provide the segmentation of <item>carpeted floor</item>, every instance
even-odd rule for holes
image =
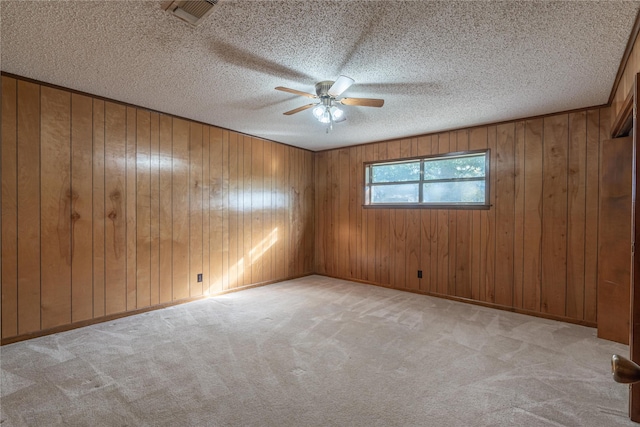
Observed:
[[[318,276],[309,277],[230,294],[1,347],[1,426],[12,426],[377,426],[601,426],[634,425],[627,418],[628,387],[615,383],[610,376],[610,355],[616,353],[628,356],[628,347],[596,338],[594,329],[439,299]]]

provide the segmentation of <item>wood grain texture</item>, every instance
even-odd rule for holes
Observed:
[[[542,272],[541,268],[542,256],[542,218],[543,197],[542,193],[543,185],[543,119],[525,121],[524,174],[524,195],[523,244],[523,308],[528,310],[539,311],[541,302]]]
[[[542,248],[542,271],[541,312],[564,316],[566,303],[567,229],[567,174],[568,152],[568,115],[565,114],[544,118],[543,177],[543,201]]]
[[[640,38],[631,41],[633,44],[627,61],[623,69],[618,71],[621,72],[620,79],[611,100],[611,112],[609,116],[607,116],[607,126],[610,126],[612,121],[618,116],[624,107],[624,102],[630,92],[635,92],[634,86],[636,78],[636,74],[640,71]],[[613,137],[609,131],[606,136],[607,139]]]
[[[515,124],[514,160],[514,246],[513,255],[514,261],[513,270],[514,274],[513,283],[513,307],[523,308],[524,278],[524,264],[526,261],[524,257],[524,243],[525,233],[517,232],[524,229],[525,180],[525,130],[526,122],[520,121]]]
[[[109,102],[108,101],[105,105],[105,174],[105,214],[106,218],[105,239],[105,314],[108,315],[126,311],[126,229],[125,204],[126,194],[125,188],[126,182],[126,167],[123,167],[123,160],[126,155],[126,107]]]
[[[471,298],[471,260],[472,234],[471,225],[472,212],[464,210],[455,210],[456,230],[454,244],[455,242],[455,295],[466,298]],[[468,130],[457,131],[457,151],[465,151],[469,150],[469,134]]]
[[[238,275],[238,271],[242,266],[242,262],[238,254],[238,246],[240,242],[238,231],[239,214],[240,210],[239,205],[240,198],[239,193],[241,191],[237,181],[239,176],[238,169],[239,164],[238,149],[239,147],[237,134],[231,133],[229,137],[229,231],[228,243],[229,251],[227,281],[228,290],[237,286]]]
[[[229,219],[231,203],[230,202],[230,176],[231,162],[229,140],[229,131],[223,131],[222,135],[222,220],[222,279],[220,285],[216,286],[223,290],[229,288],[230,242],[230,226]]]
[[[249,224],[251,232],[251,244],[249,250],[249,254],[251,261],[251,278],[250,283],[259,283],[264,281],[264,265],[265,253],[269,250],[267,246],[268,234],[264,228],[264,141],[252,137],[251,142],[251,165],[250,170],[251,190],[250,194],[251,200],[250,208],[251,214],[251,219]]]
[[[496,223],[495,282],[495,302],[501,305],[512,306],[513,302],[514,264],[514,232],[515,176],[514,163],[515,155],[515,122],[497,126],[497,131],[495,177],[495,189],[496,199],[495,203]]]
[[[631,251],[632,239],[632,211],[633,137],[627,137],[602,141],[600,156],[600,195],[598,228],[600,232],[598,267],[598,337],[619,342],[625,344],[629,344],[629,337],[632,255]]]
[[[203,276],[202,289],[202,295],[210,295],[210,279],[211,275],[210,266],[211,235],[210,224],[210,158],[210,126],[203,126],[202,143],[202,192],[201,196],[202,200],[202,232],[201,236],[202,242],[202,272]]]
[[[2,197],[0,197],[1,211],[1,248],[2,256],[0,261],[1,275],[1,319],[2,323],[1,334],[2,338],[18,335],[18,250],[17,185],[17,80],[2,75],[2,120],[1,135],[2,139],[1,152],[1,169],[0,173],[2,185],[1,187]]]
[[[568,163],[568,199],[567,262],[567,274],[566,315],[571,318],[584,319],[585,270],[586,200],[586,151],[587,111],[569,114],[569,140]]]
[[[209,208],[210,230],[210,286],[209,290],[210,294],[222,291],[222,285],[224,272],[223,265],[224,260],[223,241],[224,217],[224,195],[226,194],[223,189],[224,182],[223,173],[223,157],[225,152],[223,148],[223,131],[218,128],[211,128],[209,138],[209,148],[210,152],[209,159],[210,168],[209,183]]]
[[[159,119],[159,154],[160,158],[159,171],[159,260],[160,267],[159,276],[159,295],[160,303],[172,302],[173,264],[173,204],[172,199],[173,195],[172,170],[173,166],[172,161],[172,146],[173,134],[172,127],[173,125],[171,117],[162,114]]]
[[[72,323],[93,318],[93,160],[93,103],[91,97],[73,94],[71,98],[71,185],[73,197],[73,202],[71,208],[71,233],[72,277],[71,287],[72,297],[71,305],[72,311]]]
[[[153,306],[160,304],[160,199],[161,195],[160,190],[160,126],[158,113],[151,113],[150,116],[150,251],[150,305]]]
[[[202,209],[203,203],[202,198],[203,176],[203,146],[202,144],[203,126],[195,123],[190,123],[190,128],[188,148],[189,179],[188,188],[188,204],[189,250],[188,254],[189,264],[189,273],[188,277],[189,285],[189,297],[201,296],[203,293],[203,282],[198,282],[198,274],[203,274],[203,214]]]
[[[310,152],[154,112],[57,88],[2,76],[2,203],[2,342],[56,328],[64,328],[147,309],[229,289],[310,273],[314,267],[315,228],[315,155]],[[203,273],[203,282],[197,282],[197,273]]]
[[[422,277],[419,281],[419,290],[426,292],[430,291],[432,287],[431,278],[431,267],[432,257],[436,257],[432,252],[432,241],[433,237],[431,232],[432,210],[420,210],[420,254],[419,267],[422,271]],[[431,136],[422,136],[417,139],[416,155],[421,156],[430,155],[432,146]]]
[[[450,211],[441,209],[437,211],[437,232],[435,239],[437,246],[437,292],[441,294],[447,294],[455,289],[449,282],[449,263],[450,259],[449,236],[449,217]],[[450,143],[450,133],[438,134],[438,147],[435,153],[442,154],[451,152]]]
[[[126,189],[125,208],[126,224],[126,311],[135,309],[137,304],[137,209],[137,186],[136,181],[137,177],[136,140],[137,118],[138,110],[133,107],[126,107]],[[141,114],[147,113],[141,110]]]
[[[484,213],[480,211],[472,211],[471,238],[470,250],[471,254],[471,270],[470,274],[471,278],[471,298],[475,300],[480,300],[482,294],[481,255],[484,248],[481,237],[481,220]],[[469,135],[469,146],[470,150],[486,149],[487,145],[487,129],[483,127],[471,129]]]
[[[136,249],[135,254],[136,270],[136,308],[143,308],[151,305],[151,122],[150,113],[146,111],[138,111],[136,115],[136,193],[135,197],[136,207]]]
[[[173,119],[172,169],[172,265],[173,278],[172,283],[172,300],[184,299],[189,297],[189,122],[179,119]]]
[[[349,148],[349,177],[342,176],[341,148],[316,153],[316,272],[398,288],[492,303],[505,307],[595,324],[597,242],[598,148],[609,126],[601,122],[600,116],[609,114],[606,108],[531,119],[423,136],[414,139],[386,141]],[[353,203],[353,182],[364,177],[364,162],[469,149],[473,150],[490,148],[490,209],[471,211],[460,210],[363,208],[361,203]],[[355,240],[363,250],[356,249],[356,266],[347,265],[347,273],[339,274],[337,255],[353,258],[344,248],[351,248]],[[344,222],[340,217],[346,194],[349,209],[355,206],[358,211]],[[423,270],[423,279],[415,278],[417,269]],[[583,266],[584,279],[580,279],[579,266]],[[416,247],[419,254],[417,263],[413,252]],[[574,216],[579,220],[571,225]]]
[[[275,234],[274,229],[272,212],[274,211],[273,202],[273,189],[272,185],[274,168],[272,155],[274,143],[269,141],[264,141],[262,167],[263,174],[262,185],[262,204],[263,235],[262,276],[262,281],[268,281],[273,280],[273,268],[275,247],[273,247]],[[313,265],[306,271],[313,270]],[[314,248],[309,251],[313,254]]]
[[[17,89],[17,251],[18,293],[17,297],[18,311],[18,333],[22,334],[38,330],[42,327],[41,305],[42,301],[42,272],[45,268],[50,272],[49,265],[43,265],[42,252],[42,241],[43,231],[47,232],[47,241],[57,238],[50,234],[54,219],[58,218],[59,210],[52,212],[46,231],[42,226],[42,216],[46,215],[41,210],[42,181],[47,178],[43,177],[41,140],[44,135],[41,128],[43,111],[40,88],[36,84],[18,81]],[[50,287],[53,274],[49,273],[46,286]],[[63,120],[68,116],[68,110],[64,110],[60,113]],[[50,104],[47,104],[48,121],[52,113]],[[46,140],[50,139],[51,135],[46,127]],[[46,254],[54,258],[55,252],[50,251]],[[46,166],[53,168],[51,164],[51,159]]]
[[[243,201],[242,208],[242,225],[239,231],[243,238],[243,243],[239,255],[244,261],[244,267],[241,272],[242,280],[238,279],[238,286],[244,286],[252,283],[252,267],[254,256],[252,241],[252,194],[253,190],[252,183],[252,159],[253,155],[252,150],[253,143],[251,137],[246,135],[242,137],[243,152],[242,159],[243,164],[242,171],[242,191],[241,193]],[[255,257],[257,260],[257,252]]]
[[[598,254],[598,233],[591,230],[597,230],[599,213],[599,164],[600,140],[608,139],[607,125],[608,121],[608,109],[587,111],[586,166],[585,211],[585,224],[586,230],[590,230],[585,237],[584,319],[593,322],[597,321],[597,276]]]
[[[71,189],[71,96],[69,92],[42,86],[41,91],[40,155],[41,167],[40,197],[41,257],[42,266],[41,287],[41,328],[46,329],[65,324],[71,323],[71,266],[72,262],[71,225],[72,205],[77,197]],[[34,157],[25,159],[20,169],[20,152],[19,155],[19,166],[21,174],[30,169],[33,174]],[[35,200],[24,200],[30,209],[34,208],[36,194],[24,192],[26,198]],[[18,253],[21,259],[28,259],[25,253]]]
[[[92,179],[93,221],[93,317],[98,318],[105,315],[105,311],[106,247],[106,224],[107,226],[105,187],[105,101],[93,99],[93,175]]]

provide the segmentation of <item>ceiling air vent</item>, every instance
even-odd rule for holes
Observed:
[[[179,18],[193,25],[198,25],[212,12],[214,7],[218,2],[220,0],[184,0],[180,1],[165,1],[162,6],[164,10],[166,10],[172,13]]]

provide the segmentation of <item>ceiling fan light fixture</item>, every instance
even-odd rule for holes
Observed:
[[[318,119],[321,123],[325,124],[329,124],[332,122],[332,118],[331,113],[329,107],[325,107],[323,112],[319,119]]]
[[[315,118],[319,120],[320,120],[325,110],[325,107],[321,104],[319,104],[315,106],[312,111]]]
[[[332,106],[330,110],[334,122],[340,122],[346,120],[343,110],[335,106]]]

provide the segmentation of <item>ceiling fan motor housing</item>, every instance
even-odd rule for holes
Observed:
[[[332,87],[335,82],[333,81],[322,81],[317,83],[316,83],[315,87],[317,96],[321,98],[330,97],[328,98],[332,97],[328,94],[329,89]]]

